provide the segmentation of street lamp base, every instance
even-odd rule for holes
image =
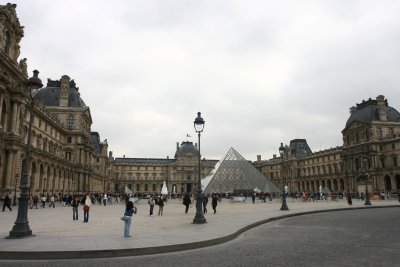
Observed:
[[[280,209],[281,210],[289,210],[288,206],[286,204],[286,203],[282,205]]]
[[[372,205],[369,199],[366,199],[364,206],[365,205]]]
[[[206,223],[206,219],[204,218],[203,214],[198,215],[197,213],[195,217],[193,220],[193,224],[202,224]]]
[[[15,224],[13,228],[9,233],[9,236],[5,238],[10,239],[16,239],[20,238],[31,237],[35,235],[32,235],[32,230],[30,230],[29,225],[21,225]]]

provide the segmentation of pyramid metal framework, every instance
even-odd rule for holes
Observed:
[[[262,192],[280,192],[280,189],[276,185],[263,175],[249,162],[234,149],[231,147],[227,154],[209,181],[208,185],[205,185],[204,193],[208,194],[217,192],[220,193],[233,192],[238,190],[242,191],[244,190]]]

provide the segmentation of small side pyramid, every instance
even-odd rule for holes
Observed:
[[[227,154],[220,164],[216,165],[217,169],[213,172],[212,177],[205,177],[202,182],[205,194],[216,193],[222,193],[238,191],[274,192],[280,192],[280,189],[266,177],[261,174],[257,169],[234,149],[231,147]]]

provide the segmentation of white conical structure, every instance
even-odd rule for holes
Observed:
[[[161,191],[161,194],[164,195],[168,195],[168,190],[166,185],[166,181],[164,181],[163,184]]]

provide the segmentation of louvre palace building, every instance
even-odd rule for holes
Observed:
[[[196,144],[186,141],[171,146],[171,151],[175,151],[175,158],[148,158],[114,157],[108,146],[106,139],[101,139],[99,133],[91,130],[92,118],[90,109],[81,98],[80,90],[75,81],[65,74],[47,80],[46,85],[42,81],[37,70],[28,76],[26,59],[20,59],[20,42],[24,35],[24,30],[19,21],[16,12],[16,4],[0,5],[0,194],[18,192],[28,145],[28,136],[30,136],[29,178],[30,194],[46,193],[51,194],[83,192],[112,192],[127,188],[136,193],[159,193],[165,180],[169,193],[194,192],[197,186],[199,151]],[[283,157],[275,156],[268,160],[262,160],[260,155],[252,164],[266,177],[280,187],[287,185],[290,192],[318,191],[320,187],[326,187],[333,191],[348,191],[365,192],[366,182],[370,191],[398,192],[400,187],[400,172],[398,158],[400,151],[400,113],[390,105],[383,95],[358,104],[350,109],[350,115],[342,132],[343,144],[337,147],[316,152],[312,152],[305,139],[295,139],[285,146]],[[202,158],[200,167],[201,179],[209,174],[217,164],[218,160]],[[361,179],[358,172],[363,168],[368,172],[368,179]]]
[[[255,165],[264,175],[281,186],[284,181],[291,192],[298,192],[309,191],[318,192],[321,187],[326,187],[332,191],[341,192],[345,191],[364,192],[367,185],[369,192],[400,192],[400,168],[398,160],[400,153],[400,113],[388,104],[388,100],[384,96],[380,95],[374,99],[370,99],[350,108],[350,115],[342,131],[343,145],[336,147],[316,152],[312,152],[305,139],[292,139],[289,144],[284,146],[283,158],[275,155],[272,159],[264,161],[258,156]],[[360,169],[364,169],[368,175],[367,179],[360,175]]]
[[[80,96],[79,89],[71,78],[64,74],[59,80],[49,80],[44,88],[38,71],[34,71],[32,77],[28,78],[26,58],[18,60],[20,52],[20,42],[25,33],[16,14],[16,4],[0,5],[0,194],[9,193],[17,190],[23,172],[22,168],[27,149],[29,122],[32,117],[32,121],[29,173],[30,193],[55,193],[77,191],[102,191],[112,187],[108,173],[109,160],[107,153],[108,146],[106,142],[101,142],[99,134],[91,131],[92,117],[89,109]]]

